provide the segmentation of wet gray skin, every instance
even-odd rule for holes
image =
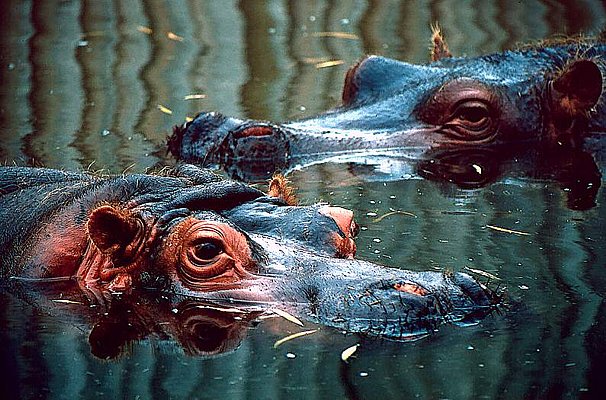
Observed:
[[[473,321],[491,311],[499,299],[490,291],[463,273],[415,272],[386,267],[355,259],[354,237],[359,232],[351,211],[322,204],[290,206],[281,198],[269,196],[245,184],[228,180],[191,165],[182,165],[161,175],[140,175],[98,176],[44,169],[8,167],[0,169],[0,205],[5,212],[1,216],[0,276],[10,282],[34,282],[49,286],[56,282],[74,281],[93,303],[111,302],[113,296],[138,288],[231,305],[235,303],[268,311],[279,308],[305,319],[347,331],[398,339],[430,331],[441,323]]]
[[[427,150],[479,148],[534,142],[578,142],[589,134],[603,134],[606,130],[606,108],[601,98],[603,79],[606,69],[602,60],[606,51],[604,42],[588,40],[534,47],[472,58],[459,57],[447,58],[424,65],[416,65],[376,56],[366,57],[350,69],[345,79],[341,105],[324,113],[304,119],[279,123],[232,118],[216,112],[201,112],[194,120],[176,128],[169,142],[169,150],[180,160],[207,165],[220,165],[232,176],[249,180],[263,178],[277,170],[284,171],[349,156],[348,161],[379,154],[423,159]]]
[[[281,225],[281,221],[300,220],[301,212],[314,220],[307,219],[309,231],[317,230],[323,223],[314,211],[315,206],[303,207],[283,207],[261,203],[261,212],[272,216],[270,224],[259,224],[253,230],[251,215],[260,204],[251,201],[222,214],[234,225],[248,230],[247,239],[258,261],[256,271],[244,287],[224,286],[218,285],[211,291],[194,291],[178,283],[171,286],[170,291],[181,295],[244,307],[253,307],[270,310],[277,308],[291,313],[302,319],[329,326],[351,333],[362,333],[395,340],[407,340],[432,331],[442,323],[470,324],[475,323],[494,310],[499,300],[497,295],[465,273],[433,272],[417,272],[387,267],[361,260],[338,258],[330,255],[331,247],[320,241],[315,251],[309,251],[314,247],[297,240],[295,232],[300,232],[299,224]],[[293,227],[286,233],[287,226]]]

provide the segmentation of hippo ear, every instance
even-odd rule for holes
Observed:
[[[274,197],[282,199],[286,204],[291,205],[297,205],[298,202],[293,188],[289,186],[288,182],[284,176],[280,174],[275,174],[272,178],[269,185],[268,195]]]
[[[586,116],[589,111],[596,105],[602,93],[603,79],[602,73],[594,61],[588,60],[577,60],[567,66],[561,74],[556,79],[551,82],[551,88],[550,99],[554,114],[553,117],[556,121],[560,121],[560,127],[571,124],[569,123],[578,117]]]
[[[431,26],[432,34],[431,40],[432,44],[430,51],[430,57],[432,62],[437,61],[444,58],[448,58],[453,57],[444,38],[440,28],[438,24],[436,24]]]
[[[99,250],[106,254],[114,254],[120,251],[123,252],[130,247],[135,241],[142,229],[137,219],[128,214],[124,211],[108,205],[104,205],[93,210],[89,217],[87,225],[88,233],[92,241]]]

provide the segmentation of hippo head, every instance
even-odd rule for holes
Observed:
[[[204,164],[220,164],[233,176],[249,179],[317,161],[330,155],[357,152],[369,153],[378,149],[398,149],[399,154],[414,149],[418,158],[431,157],[430,151],[516,145],[538,141],[556,144],[577,140],[589,129],[604,129],[606,111],[599,101],[602,92],[604,68],[599,60],[605,54],[605,44],[577,41],[552,46],[541,46],[473,58],[444,57],[445,51],[434,51],[435,61],[425,65],[416,65],[377,56],[365,57],[346,73],[341,106],[320,115],[281,124],[232,118],[216,113],[203,113],[176,129],[168,143],[170,150],[178,159]]]
[[[185,165],[167,176],[126,176],[120,194],[130,198],[128,202],[100,201],[97,196],[86,220],[86,233],[89,243],[77,274],[83,281],[85,288],[102,296],[118,292],[129,292],[133,287],[153,289],[187,298],[221,303],[254,305],[266,309],[279,308],[305,319],[353,332],[367,332],[392,338],[399,338],[429,330],[441,322],[470,320],[493,309],[495,298],[491,291],[464,273],[432,272],[412,272],[354,259],[356,248],[353,239],[359,231],[351,211],[322,204],[303,206],[289,205],[284,199],[291,200],[282,180],[272,182],[269,196],[244,184],[222,179],[196,167]]]

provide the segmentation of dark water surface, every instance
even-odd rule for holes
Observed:
[[[605,190],[598,191],[597,205],[586,211],[573,211],[566,206],[566,193],[557,183],[507,177],[480,189],[468,190],[416,178],[386,162],[378,175],[348,164],[320,164],[290,174],[302,202],[326,201],[353,209],[363,230],[358,241],[358,257],[409,270],[478,268],[497,276],[510,297],[510,308],[470,327],[445,326],[427,338],[400,344],[344,334],[327,328],[274,348],[274,341],[302,329],[286,321],[269,320],[241,329],[222,355],[190,356],[174,338],[177,334],[153,335],[125,346],[121,355],[106,361],[92,354],[97,339],[90,324],[62,302],[59,310],[6,293],[0,293],[1,398],[235,398],[239,399],[316,398],[386,399],[423,398],[440,399],[603,398],[606,393],[606,309]],[[365,54],[378,54],[413,62],[426,62],[431,23],[439,21],[454,55],[478,55],[558,34],[597,33],[606,23],[606,10],[600,1],[288,1],[4,1],[0,3],[1,56],[0,61],[0,162],[77,169],[139,172],[175,162],[165,151],[165,140],[172,127],[202,110],[218,110],[228,115],[279,121],[312,115],[338,104],[345,69]],[[360,347],[348,364],[340,362],[341,351],[359,342]],[[342,59],[343,65],[317,69],[317,62]],[[357,37],[324,37],[317,32],[350,32]],[[517,232],[501,232],[488,226],[503,227]],[[116,338],[129,329],[116,326]]]

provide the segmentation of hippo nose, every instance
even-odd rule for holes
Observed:
[[[217,153],[218,148],[232,131],[242,125],[243,121],[234,118],[226,117],[220,113],[212,112],[204,112],[199,114],[192,120],[180,126],[175,127],[172,135],[168,141],[168,146],[170,151],[175,157],[186,160],[196,161],[200,161],[204,164],[215,162],[214,157]]]
[[[452,277],[453,282],[458,285],[462,292],[477,306],[490,306],[494,304],[499,300],[495,298],[496,294],[489,290],[482,284],[473,279],[472,277],[464,273],[456,272]]]
[[[354,239],[359,233],[359,226],[354,220],[354,215],[352,211],[341,207],[323,206],[318,211],[322,214],[334,220],[340,231],[335,237],[336,246],[338,251],[338,255],[347,258],[351,258],[355,257],[356,247]]]
[[[331,206],[325,206],[321,208],[320,207],[319,212],[335,220],[336,224],[345,236],[353,239],[357,236],[359,232],[359,228],[358,224],[354,220],[354,213],[350,210],[344,208]]]

